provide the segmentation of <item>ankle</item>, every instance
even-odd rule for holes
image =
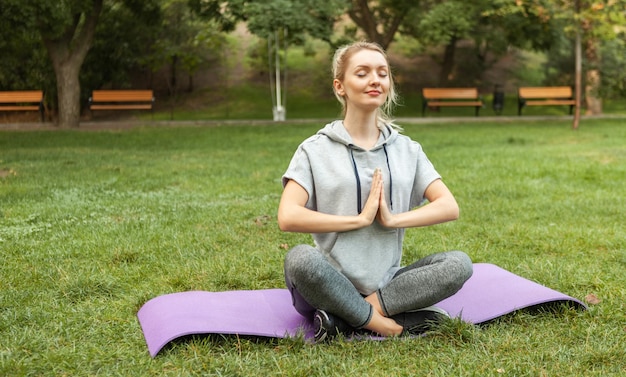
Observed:
[[[383,311],[377,292],[375,292],[370,295],[364,298],[373,308],[375,313],[376,312],[380,314],[380,315],[385,316],[385,314]]]
[[[395,322],[394,320],[383,316],[379,313],[374,310],[372,318],[364,328],[382,336],[392,336],[399,335],[403,332],[403,327]]]

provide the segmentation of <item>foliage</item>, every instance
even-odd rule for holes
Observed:
[[[623,68],[626,63],[626,34],[622,33],[614,38],[598,41],[598,48],[600,57],[598,61],[602,72],[602,82],[599,89],[599,94],[603,99],[618,98],[623,98],[626,93],[626,76]],[[546,79],[538,84],[543,85],[561,85],[572,86],[574,82],[574,50],[573,41],[563,35],[555,41],[550,49],[546,53],[547,59],[540,67]],[[583,66],[585,70],[598,68],[594,63],[587,60],[583,60]]]
[[[438,85],[444,86],[451,85],[477,85],[483,73],[501,57],[511,51],[511,47],[530,48],[538,48],[550,45],[554,37],[551,24],[520,2],[515,7],[511,1],[493,1],[477,0],[469,1],[449,0],[443,1],[432,0],[423,3],[422,7],[416,9],[409,19],[419,21],[405,24],[401,32],[412,36],[431,49],[433,57],[441,66]],[[460,46],[461,41],[472,41],[472,47]],[[468,79],[466,75],[469,71],[473,80]],[[473,71],[468,69],[472,65],[476,67]],[[463,80],[471,82],[463,84]],[[441,54],[439,47],[443,47]]]
[[[506,14],[513,14],[518,13],[523,9],[530,10],[549,23],[554,25],[554,30],[561,31],[571,40],[578,34],[580,38],[585,60],[585,89],[586,97],[587,113],[598,114],[602,112],[601,100],[597,97],[607,90],[602,90],[601,83],[606,80],[602,78],[601,67],[601,45],[616,38],[619,29],[626,20],[626,0],[617,0],[597,2],[586,0],[530,0],[526,1],[520,0],[503,8]],[[579,71],[577,75],[584,76]]]
[[[75,100],[84,106],[92,88],[130,88],[144,75],[147,83],[153,72],[168,72],[168,86],[174,88],[180,74],[186,74],[192,89],[194,73],[210,64],[226,64],[225,31],[232,30],[238,22],[245,21],[252,32],[263,38],[283,27],[290,43],[312,46],[310,40],[323,41],[331,47],[365,36],[386,46],[395,39],[411,40],[412,47],[407,56],[430,53],[447,69],[441,76],[454,78],[453,84],[480,85],[482,74],[502,53],[509,52],[511,48],[544,52],[551,58],[538,76],[546,76],[546,83],[573,83],[569,52],[576,19],[584,26],[587,56],[585,69],[600,69],[602,84],[597,93],[609,99],[624,95],[624,37],[617,25],[624,25],[626,0],[592,2],[581,0],[582,9],[577,19],[573,0],[472,0],[468,1],[452,0],[331,0],[298,1],[202,0],[104,0],[93,41],[80,70],[80,96]],[[54,58],[56,62],[76,61],[78,49],[85,37],[79,37],[91,10],[100,0],[2,0],[0,15],[0,89],[44,89],[48,108],[53,112],[59,107],[57,83],[68,83],[67,76],[57,80],[50,56],[51,51],[75,54],[73,59]],[[457,50],[444,55],[449,44]],[[473,42],[453,45],[461,40]]]
[[[0,90],[23,90],[40,89],[45,92],[47,101],[55,97],[56,90],[53,70],[46,52],[42,44],[41,39],[37,31],[29,27],[13,27],[1,32],[3,36],[0,40],[0,50],[2,54],[0,58]],[[49,108],[54,103],[47,103]]]
[[[550,48],[554,42],[554,40],[560,36],[561,24],[554,22],[554,18],[551,12],[553,0],[538,0],[520,1],[496,0],[491,2],[486,2],[481,12],[484,17],[488,18],[495,27],[495,33],[491,33],[494,38],[504,38],[510,46],[514,46],[520,48],[544,51]]]
[[[622,32],[617,38],[603,43],[601,48],[602,76],[601,94],[603,98],[610,98],[614,99],[621,98],[626,98],[626,70],[623,68],[626,67],[626,32]]]
[[[211,61],[219,59],[219,52],[225,43],[224,35],[217,31],[214,20],[205,21],[197,17],[189,8],[186,0],[164,0],[162,6],[163,21],[156,33],[156,37],[150,47],[150,53],[146,54],[144,58],[148,63],[153,72],[164,67],[169,67],[170,75],[168,82],[170,95],[174,95],[178,86],[177,71],[179,66],[185,70],[191,78],[200,67]]]
[[[480,21],[480,14],[477,8],[471,6],[470,3],[463,1],[446,1],[435,3],[419,20],[418,27],[420,34],[419,39],[424,43],[432,45],[443,45],[447,44],[449,40],[467,38],[471,36],[471,31],[475,28],[475,24]]]
[[[545,53],[530,51],[522,51],[516,51],[516,57],[517,65],[513,70],[513,74],[516,82],[521,86],[542,86],[546,85],[546,70],[542,68],[544,67],[548,58]]]
[[[145,59],[150,52],[150,48],[154,43],[156,33],[161,29],[162,19],[161,11],[155,2],[143,2],[143,9],[136,5],[131,7],[132,2],[127,3],[117,2],[107,2],[97,27],[93,45],[81,70],[82,103],[85,103],[92,90],[102,88],[125,89],[131,86],[131,75],[136,72],[145,69]]]
[[[275,0],[259,2],[244,0],[232,0],[225,3],[219,0],[189,0],[190,6],[200,15],[208,19],[216,20],[221,26],[222,30],[227,31],[233,30],[236,24],[241,21],[245,21],[249,30],[254,34],[262,38],[267,38],[275,32],[283,29],[287,30],[287,38],[290,43],[302,44],[307,35],[317,39],[329,41],[333,32],[333,27],[336,20],[342,13],[341,5],[344,0]]]
[[[386,50],[392,42],[396,34],[404,23],[411,24],[415,22],[415,18],[413,18],[411,12],[415,12],[423,7],[423,1],[407,0],[385,0],[381,1],[363,0],[348,0],[349,6],[347,10],[347,14],[354,23],[360,28],[370,41],[376,42]]]
[[[145,301],[162,294],[194,289],[213,290],[283,288],[282,264],[286,246],[311,241],[309,235],[281,233],[274,218],[281,191],[280,179],[297,144],[320,128],[322,124],[242,125],[215,127],[169,127],[142,125],[128,130],[54,131],[1,131],[0,144],[0,276],[0,375],[21,376],[97,375],[178,376],[320,376],[373,375],[396,376],[621,376],[626,367],[624,299],[626,295],[626,231],[620,221],[624,209],[623,178],[626,172],[623,120],[583,120],[579,131],[570,131],[570,121],[467,122],[403,124],[406,133],[420,142],[458,200],[463,212],[457,222],[407,231],[405,254],[406,261],[439,250],[458,249],[467,251],[475,262],[493,263],[526,278],[581,299],[593,293],[600,301],[583,313],[566,309],[542,313],[519,312],[479,328],[453,321],[434,334],[420,339],[397,339],[380,342],[342,341],[313,346],[300,338],[264,341],[240,337],[190,337],[174,343],[151,360],[136,315]]]

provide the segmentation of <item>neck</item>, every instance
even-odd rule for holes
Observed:
[[[378,140],[380,132],[379,128],[377,126],[377,111],[369,112],[352,112],[348,111],[343,121],[344,126],[353,140],[355,144],[365,149],[369,149],[373,147]]]

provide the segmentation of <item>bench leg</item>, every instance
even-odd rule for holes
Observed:
[[[425,100],[423,100],[422,105],[422,116],[425,116],[425,114],[427,106],[427,101]]]

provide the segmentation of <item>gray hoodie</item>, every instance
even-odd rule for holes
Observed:
[[[383,174],[386,201],[393,213],[405,212],[420,205],[424,200],[424,192],[431,183],[440,177],[418,143],[388,126],[384,127],[377,143],[372,149],[366,150],[355,145],[341,121],[334,121],[301,143],[295,153],[283,178],[283,186],[290,180],[294,180],[306,190],[309,197],[306,207],[319,212],[338,215],[356,215],[360,212],[368,197],[374,170],[379,167]],[[367,295],[386,285],[400,268],[404,229],[387,229],[374,221],[370,226],[356,230],[345,232],[319,233],[312,235],[317,249],[342,273],[353,283],[360,293]]]

